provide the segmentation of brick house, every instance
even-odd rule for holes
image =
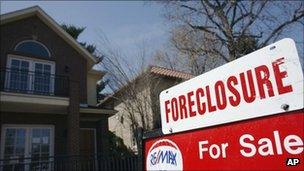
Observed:
[[[104,76],[104,72],[93,70],[92,67],[99,61],[93,56],[60,27],[57,23],[40,8],[37,6],[28,8],[1,15],[1,42],[0,59],[1,65],[0,99],[1,103],[0,110],[0,142],[1,146],[0,151],[0,159],[4,159],[30,157],[31,162],[39,160],[43,157],[65,155],[107,155],[107,150],[108,142],[105,136],[108,130],[108,117],[116,113],[114,110],[96,107],[96,82]]]
[[[142,74],[136,78],[130,83],[120,89],[99,104],[105,108],[114,106],[114,110],[119,111],[114,115],[109,118],[109,130],[122,139],[125,145],[136,153],[137,153],[137,149],[136,140],[134,137],[134,133],[132,129],[132,125],[134,121],[131,121],[129,117],[128,111],[126,111],[126,106],[127,104],[129,109],[134,103],[135,109],[138,103],[131,100],[133,97],[129,95],[126,91],[133,91],[129,89],[128,90],[128,86],[135,86],[136,88],[137,97],[141,103],[140,107],[144,107],[144,118],[146,125],[145,131],[149,131],[154,130],[161,128],[160,112],[159,99],[159,95],[162,91],[166,89],[189,79],[193,77],[193,75],[183,72],[162,67],[156,66],[150,66],[147,71]],[[141,128],[142,126],[142,119],[139,119],[139,113],[134,110],[134,115]],[[130,100],[130,103],[124,103]]]

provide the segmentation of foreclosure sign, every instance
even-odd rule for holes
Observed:
[[[160,94],[161,117],[162,123],[162,133],[167,134],[212,126],[227,123],[281,113],[294,110],[303,109],[303,74],[294,41],[291,39],[284,39],[215,69],[166,90]]]
[[[290,39],[284,39],[197,77],[163,91],[160,95],[162,130],[165,135],[144,140],[145,170],[151,170],[303,170],[304,164],[303,146],[304,132],[304,99],[303,74],[294,41]]]
[[[145,167],[146,170],[236,170],[304,170],[303,142],[304,134],[303,124],[304,120],[304,112],[302,108],[301,110],[283,113],[279,115],[274,115],[237,122],[201,129],[194,130],[147,139],[144,141]]]

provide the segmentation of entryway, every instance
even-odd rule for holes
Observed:
[[[95,155],[96,155],[97,150],[96,147],[96,129],[92,128],[80,128],[80,156],[86,156],[91,157]]]

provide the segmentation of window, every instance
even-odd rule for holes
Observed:
[[[29,86],[28,82],[29,80],[28,76],[29,68],[29,61],[25,60],[22,60],[12,59],[10,69],[11,67],[9,83],[11,89],[16,90],[24,91],[28,90],[28,86]]]
[[[54,130],[53,126],[39,126],[33,125],[29,126],[25,125],[4,125],[2,131],[3,141],[1,145],[1,158],[6,159],[2,163],[6,165],[4,170],[49,170],[50,166],[48,162],[51,159],[48,157],[53,155]],[[18,165],[18,163],[33,163],[30,165]]]
[[[34,90],[37,92],[50,92],[51,86],[51,66],[50,64],[46,64],[39,62],[35,62],[34,71],[35,69],[34,86]]]
[[[22,52],[39,56],[48,57],[50,57],[51,56],[49,50],[41,43],[37,41],[33,40],[26,40],[17,44],[15,48],[15,51],[20,52]]]
[[[55,67],[55,63],[50,61],[39,60],[35,60],[30,58],[20,57],[11,54],[8,58],[7,68],[9,68],[6,74],[6,80],[5,89],[13,91],[32,93],[39,94],[54,94],[54,85],[55,77],[54,79]]]

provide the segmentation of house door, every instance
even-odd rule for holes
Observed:
[[[1,158],[4,159],[1,164],[4,166],[0,169],[5,170],[49,170],[50,166],[49,161],[51,160],[50,157],[53,153],[53,127],[43,127],[15,126],[7,125],[3,127],[2,132],[3,141],[1,145],[1,151],[2,153]]]
[[[29,69],[30,65],[29,61],[25,60],[17,59],[11,59],[10,64],[10,69],[7,73],[7,77],[9,81],[7,81],[7,84],[5,88],[7,88],[11,90],[24,91],[30,90],[29,89],[30,84]]]
[[[96,141],[95,143],[96,138],[96,134],[95,129],[87,128],[81,128],[80,131],[80,155],[83,156],[94,157],[94,156],[96,153]]]
[[[39,62],[34,62],[35,65],[34,66],[35,75],[34,80],[34,89],[35,93],[48,94],[53,92],[53,85],[54,87],[53,79],[55,78],[51,78],[51,66],[52,65]]]

